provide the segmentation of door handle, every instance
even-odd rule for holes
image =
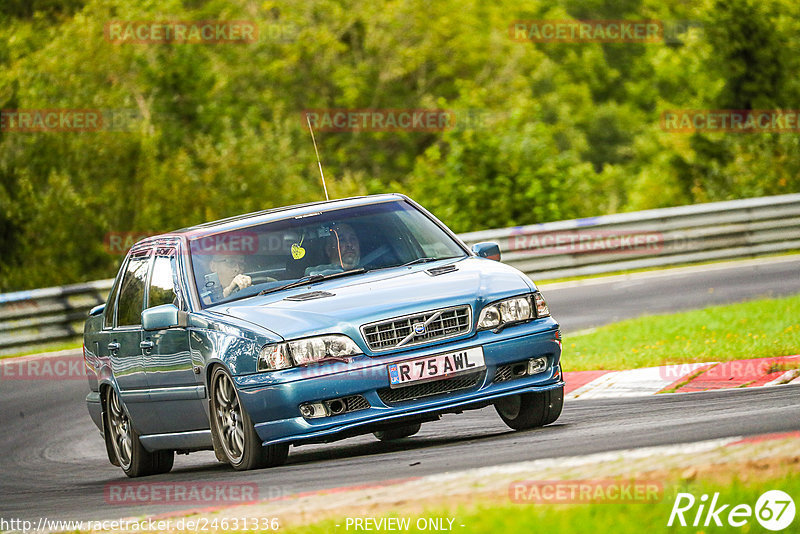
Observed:
[[[141,341],[139,345],[141,349],[147,350],[151,350],[154,346],[154,342],[149,340],[145,341]]]
[[[120,346],[120,345],[117,341],[108,343],[107,347],[109,351],[115,351],[119,350]]]

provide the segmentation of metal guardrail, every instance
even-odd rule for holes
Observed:
[[[114,279],[110,279],[71,285],[0,294],[0,355],[61,340],[77,339],[82,335],[84,322],[90,309],[98,304],[104,303]]]
[[[651,210],[460,234],[468,245],[483,241],[494,241],[500,244],[503,262],[513,265],[536,280],[606,273],[615,271],[754,256],[800,249],[800,194],[794,194]],[[102,280],[80,284],[0,294],[0,355],[55,341],[77,339],[82,335],[83,323],[90,308],[105,301],[113,280]]]
[[[500,244],[503,261],[521,270],[536,280],[599,274],[625,270],[748,257],[800,249],[800,194],[785,195],[666,208],[462,234],[461,238],[470,245],[482,241],[494,241]]]

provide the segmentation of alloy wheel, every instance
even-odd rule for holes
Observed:
[[[114,449],[118,459],[123,469],[127,469],[131,466],[132,458],[132,442],[130,430],[130,420],[120,402],[116,391],[112,390],[109,396],[109,419],[111,436]]]
[[[243,456],[245,447],[245,434],[241,406],[232,381],[226,373],[219,373],[216,377],[214,386],[215,402],[215,412],[216,422],[219,429],[222,445],[229,459],[234,463],[240,462]]]

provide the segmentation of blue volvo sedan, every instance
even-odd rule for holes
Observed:
[[[496,243],[479,243],[470,248],[433,215],[404,195],[388,194],[305,204],[234,217],[140,240],[131,248],[122,264],[106,303],[92,309],[84,327],[84,351],[89,377],[88,411],[104,438],[109,460],[131,477],[169,472],[176,454],[212,449],[219,460],[240,471],[284,464],[290,445],[325,442],[372,432],[380,441],[412,437],[424,422],[435,421],[443,414],[492,406],[511,429],[522,430],[553,423],[562,411],[564,384],[560,368],[561,334],[540,291],[526,275],[500,261],[500,249]]]

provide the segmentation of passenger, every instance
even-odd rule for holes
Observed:
[[[211,271],[218,275],[220,284],[222,288],[222,298],[226,298],[235,292],[252,285],[252,278],[244,273],[245,261],[243,256],[239,255],[214,255],[209,265]]]

